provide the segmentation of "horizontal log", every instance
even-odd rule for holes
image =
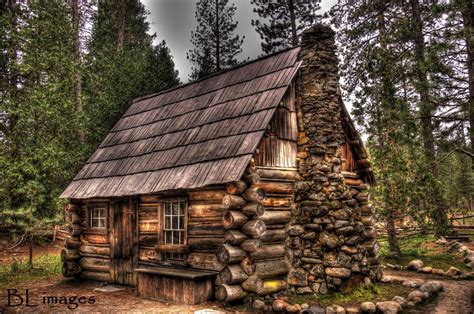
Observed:
[[[266,225],[283,224],[284,224],[288,223],[291,219],[291,212],[289,211],[267,211],[259,218],[264,221]]]
[[[273,179],[292,180],[296,180],[296,178],[298,174],[296,171],[292,171],[275,169],[258,169],[258,173],[261,177],[263,179]]]
[[[256,293],[260,290],[263,289],[263,280],[257,276],[255,275],[251,275],[253,276],[249,276],[247,280],[244,281],[241,285],[243,289],[247,291]]]
[[[62,265],[62,275],[67,278],[70,277],[74,277],[79,275],[82,271],[82,270],[78,263],[74,262],[64,262]]]
[[[243,213],[241,211],[233,210],[228,210],[224,215],[222,219],[222,223],[225,229],[237,229],[241,227],[248,221],[248,217]]]
[[[244,257],[245,258],[241,261],[240,265],[243,271],[249,276],[253,275],[255,271],[255,265],[250,257],[248,255]]]
[[[139,246],[143,246],[152,247],[156,246],[158,243],[158,234],[147,234],[143,235],[139,235],[139,241],[138,239]]]
[[[244,241],[240,246],[244,251],[249,252],[255,252],[262,248],[262,242],[258,239],[248,239]]]
[[[83,233],[84,229],[83,227],[77,224],[69,224],[68,229],[67,227],[69,234],[73,237],[78,237]]]
[[[256,184],[260,181],[261,177],[256,173],[251,173],[246,176],[245,175],[245,180],[248,184],[249,186],[252,185]]]
[[[202,204],[200,205],[192,205],[188,207],[188,214],[191,219],[196,218],[208,218],[210,217],[215,218],[219,217],[219,218],[223,216],[225,210],[223,206],[220,204]]]
[[[157,233],[158,231],[158,220],[156,219],[152,220],[147,220],[139,221],[139,233],[142,234]]]
[[[250,203],[248,204],[242,208],[242,212],[246,215],[250,217],[257,217],[262,216],[265,212],[265,210],[262,204],[260,203]]]
[[[70,212],[69,215],[69,222],[72,224],[78,224],[80,225],[82,221],[82,219],[79,215],[78,212]]]
[[[63,262],[70,262],[75,261],[81,258],[81,256],[78,250],[64,249],[62,249],[60,255],[62,263]]]
[[[78,238],[68,237],[65,240],[65,244],[64,244],[67,249],[79,249],[81,242]]]
[[[81,234],[81,238],[80,236],[82,242],[87,242],[87,244],[109,244],[109,235],[105,234],[101,234],[87,233],[88,232]]]
[[[237,265],[231,265],[224,268],[219,275],[219,279],[220,283],[225,284],[236,284],[240,283],[244,281],[248,278],[248,275],[245,273],[240,265],[236,264]]]
[[[243,233],[237,230],[227,230],[224,237],[226,243],[227,243],[235,245],[239,245],[240,244],[247,239],[247,236]]]
[[[268,259],[272,259],[282,257],[285,255],[285,249],[284,245],[278,244],[274,244],[276,245],[263,245],[261,249],[257,251],[250,254],[251,257],[254,261],[259,260]]]
[[[224,284],[217,286],[215,296],[216,294],[216,299],[222,302],[230,302],[238,300],[245,298],[248,294],[248,293],[243,290],[240,285],[229,285]]]
[[[140,195],[140,203],[157,203],[161,200],[160,196],[154,195]]]
[[[249,221],[242,226],[242,231],[246,234],[255,237],[260,237],[264,234],[266,230],[266,226],[264,222],[263,221],[258,219],[254,219]]]
[[[197,201],[216,200],[221,201],[227,193],[227,191],[225,190],[208,190],[206,191],[196,191],[188,192],[188,197],[189,201]]]
[[[224,208],[229,210],[236,209],[240,209],[246,205],[247,203],[245,199],[240,196],[234,195],[232,195],[226,194],[222,200],[222,204]]]
[[[218,220],[200,221],[189,221],[188,226],[188,234],[191,235],[224,235],[225,231],[225,229],[222,224],[222,220],[220,219],[216,219]]]
[[[246,252],[239,248],[228,244],[225,244],[221,245],[217,254],[218,259],[223,265],[238,263],[247,255]]]
[[[294,183],[292,182],[285,182],[265,181],[261,181],[255,186],[257,186],[265,190],[266,193],[271,194],[276,194],[293,195],[294,191]]]
[[[103,247],[88,245],[84,245],[84,244],[80,246],[79,251],[80,251],[82,256],[89,256],[94,257],[99,256],[110,257],[110,248],[108,247]]]
[[[266,191],[263,189],[257,186],[254,185],[248,188],[247,188],[243,194],[243,198],[248,201],[251,202],[261,202],[265,199],[266,195]]]
[[[240,181],[231,182],[227,184],[227,192],[232,195],[241,195],[247,188],[247,184],[243,181],[240,180]]]
[[[93,280],[108,282],[111,282],[111,277],[109,272],[96,272],[88,271],[84,271],[81,273],[81,277]]]
[[[214,253],[201,253],[193,252],[189,254],[188,255],[187,260],[187,264],[191,267],[193,268],[220,271],[222,270],[224,266],[218,259],[216,254]]]
[[[159,260],[160,262],[160,254],[153,248],[146,248],[148,249],[143,248],[139,248],[138,260],[143,262],[152,263],[157,263]]]
[[[205,236],[207,237],[189,237],[188,240],[188,244],[190,248],[192,251],[197,250],[216,250],[220,246],[218,245],[224,244],[225,239],[221,236],[215,237]]]
[[[139,221],[150,221],[157,220],[159,216],[158,211],[158,204],[156,204],[156,207],[142,206],[141,205],[138,211]]]
[[[71,203],[66,205],[66,211],[69,212],[76,212],[80,211],[81,206],[77,204],[73,204]]]
[[[87,270],[97,272],[109,272],[110,270],[110,260],[108,259],[94,258],[88,257],[84,257],[80,259],[79,264],[83,270]]]
[[[290,197],[278,197],[268,196],[262,201],[262,205],[265,207],[290,207],[292,203],[292,198]]]
[[[284,229],[267,229],[265,233],[262,235],[261,240],[263,243],[268,242],[273,242],[282,241],[285,239],[286,235],[286,233]]]
[[[187,253],[191,250],[190,249],[188,245],[168,244],[159,244],[161,245],[157,245],[156,248],[155,248],[158,253],[170,252],[181,253]]]
[[[277,260],[273,261],[255,262],[255,270],[254,274],[263,279],[272,278],[286,275],[288,272],[288,267],[287,263],[283,260]]]
[[[256,292],[260,296],[266,295],[278,292],[287,289],[287,284],[285,280],[269,280],[263,282],[263,287]]]

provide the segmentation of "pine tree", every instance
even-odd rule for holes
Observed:
[[[191,31],[191,42],[194,47],[187,53],[187,57],[193,64],[191,79],[197,79],[217,71],[237,65],[237,55],[242,52],[241,46],[243,42],[244,38],[233,34],[239,22],[233,22],[233,17],[237,8],[233,3],[229,5],[228,0],[199,0],[196,4],[196,10],[195,15],[198,25],[195,31]]]
[[[319,18],[317,12],[320,8],[320,0],[301,1],[291,0],[278,1],[258,0],[252,0],[251,3],[255,6],[254,11],[259,15],[260,19],[252,19],[252,24],[260,35],[262,40],[261,47],[265,54],[273,53],[292,46],[296,46],[299,41],[299,37],[304,29],[315,23]]]
[[[84,87],[85,109],[87,113],[87,134],[89,153],[94,149],[129,106],[132,100],[137,97],[161,91],[177,84],[177,75],[167,49],[162,42],[154,52],[152,42],[156,35],[149,35],[149,25],[146,19],[148,13],[138,0],[129,1],[119,0],[101,1],[93,18],[92,36],[88,45],[89,52],[85,57]],[[153,76],[159,72],[161,76]],[[158,63],[156,58],[162,58]],[[166,65],[160,62],[164,61]]]

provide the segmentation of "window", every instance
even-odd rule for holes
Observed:
[[[96,229],[106,229],[107,225],[106,223],[107,221],[107,212],[106,208],[98,207],[94,207],[90,209],[90,227]]]
[[[165,247],[169,247],[170,249],[163,253],[164,260],[173,261],[184,261],[185,255],[180,248],[182,249],[186,244],[186,212],[187,202],[184,200],[178,200],[176,201],[167,201],[163,202],[163,214],[164,218],[163,233],[163,243]],[[174,252],[173,248],[177,248]]]

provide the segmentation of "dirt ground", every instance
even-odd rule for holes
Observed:
[[[195,306],[178,305],[142,299],[137,297],[135,287],[120,287],[124,290],[113,292],[104,292],[94,291],[95,288],[101,287],[105,284],[99,282],[71,279],[66,279],[58,275],[47,279],[12,287],[23,299],[23,304],[19,306],[13,306],[19,303],[20,297],[11,296],[11,306],[8,306],[8,293],[6,289],[0,290],[0,313],[35,313],[68,312],[72,310],[80,312],[110,312],[108,311],[151,313],[191,313],[202,310],[210,314],[214,312],[225,311],[220,304],[212,303]],[[407,279],[418,278],[426,280],[432,279],[443,281],[444,289],[435,301],[418,308],[410,313],[474,313],[474,308],[472,302],[474,294],[474,281],[462,281],[448,280],[444,277],[403,271],[384,270],[386,274]],[[5,265],[17,259],[25,258],[28,252],[25,246],[8,251],[0,249],[0,264]],[[37,255],[59,253],[61,249],[59,245],[36,246],[34,251]],[[50,304],[42,297],[57,297],[58,304]],[[30,307],[26,307],[26,300],[25,289],[28,289],[28,299]],[[79,304],[79,300],[86,304]]]
[[[10,249],[11,244],[2,243],[0,246],[0,264],[2,265],[9,264],[16,260],[26,259],[28,255],[28,246],[24,245]],[[55,253],[60,254],[61,248],[62,243],[58,243],[54,244],[49,243],[47,244],[35,244],[33,247],[33,256],[40,255],[52,254]]]

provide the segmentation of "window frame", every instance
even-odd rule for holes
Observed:
[[[186,265],[187,253],[189,252],[188,239],[188,211],[189,203],[187,197],[171,197],[169,198],[161,199],[159,207],[159,222],[158,238],[159,240],[156,249],[160,256],[160,260],[162,264],[175,265]],[[170,218],[171,227],[166,229],[166,213],[165,209],[166,203],[177,203],[182,204],[184,202],[183,215],[177,215],[184,218],[183,228],[181,230],[178,222],[178,229],[171,228],[173,223],[172,218]],[[166,243],[165,234],[166,231],[175,232],[183,232],[182,244],[172,244]],[[181,254],[183,259],[175,259],[167,257],[167,253],[177,254]],[[173,213],[170,217],[174,217]]]
[[[103,233],[107,233],[109,225],[108,220],[108,206],[103,204],[95,204],[91,206],[88,206],[87,211],[88,217],[88,225],[91,231]],[[93,217],[93,211],[95,211],[96,210],[103,210],[105,214],[104,215],[103,217],[99,215],[99,219],[104,219],[104,227],[97,227],[93,226],[92,221],[97,219]]]

